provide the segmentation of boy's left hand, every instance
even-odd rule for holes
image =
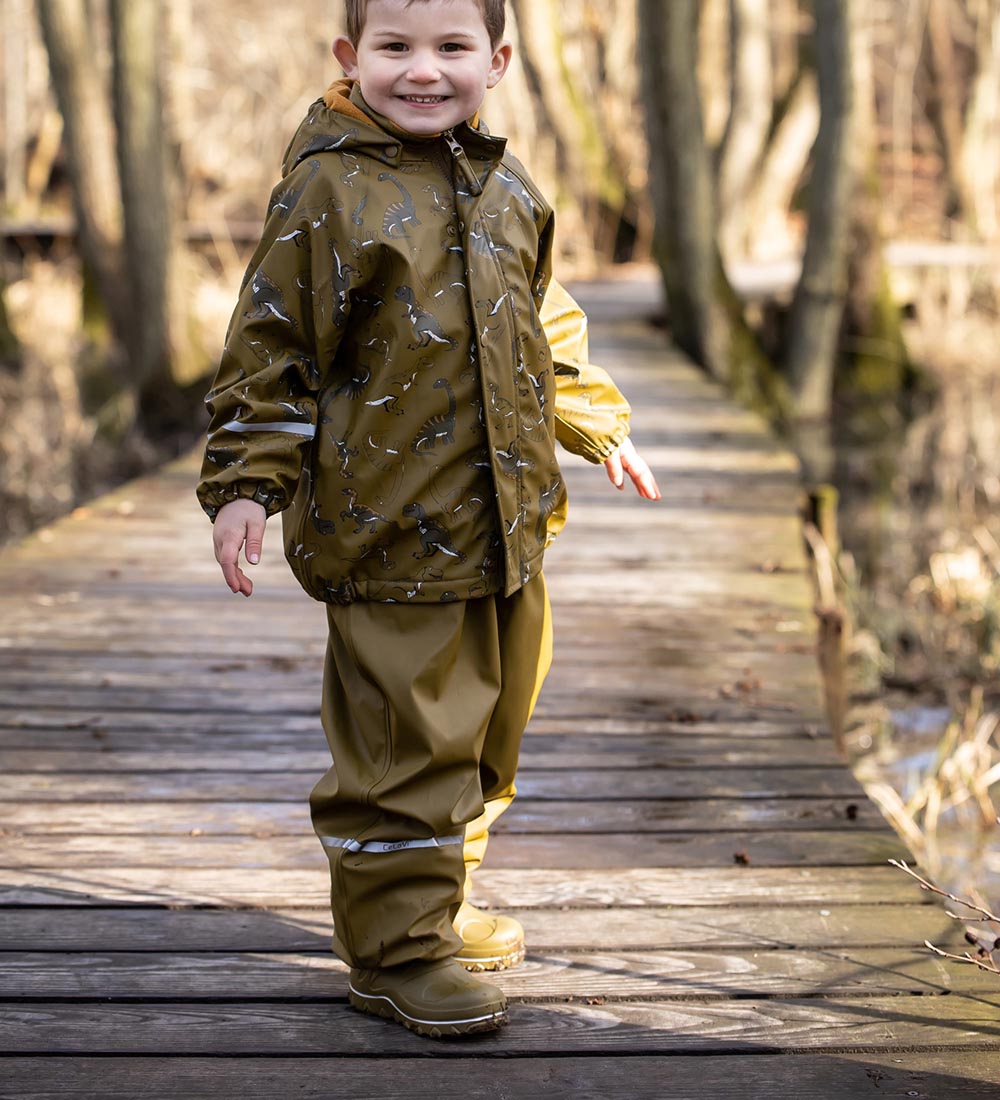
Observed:
[[[654,476],[645,460],[639,455],[630,439],[626,437],[618,449],[605,460],[605,466],[610,480],[620,490],[624,488],[625,472],[629,475],[639,495],[645,499],[656,500],[661,499],[661,494]]]

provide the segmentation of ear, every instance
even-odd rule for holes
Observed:
[[[497,48],[493,55],[486,85],[488,89],[495,87],[500,81],[506,72],[512,59],[513,48],[510,42],[504,40]]]
[[[358,56],[355,48],[348,38],[341,36],[333,40],[332,51],[334,56],[341,66],[349,79],[357,80],[359,76]]]

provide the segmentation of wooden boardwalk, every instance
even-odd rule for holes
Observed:
[[[944,911],[885,860],[906,853],[832,749],[820,712],[808,583],[799,538],[795,465],[752,416],[736,408],[638,321],[649,286],[613,283],[593,290],[594,359],[610,366],[634,402],[636,437],[657,471],[666,499],[655,507],[609,488],[601,471],[569,460],[572,521],[547,563],[557,629],[556,663],[526,740],[519,800],[504,819],[476,882],[477,900],[514,912],[530,936],[527,962],[498,979],[512,999],[512,1024],[500,1033],[459,1043],[427,1041],[347,1008],[345,968],[328,953],[327,863],[309,827],[306,798],[328,757],[316,716],[325,618],[286,575],[272,530],[252,602],[229,595],[211,557],[209,527],[194,503],[192,459],[125,487],[4,553],[0,565],[0,1097],[463,1097],[795,1097],[1000,1097],[1000,987],[995,978],[929,957],[921,941],[957,942]]]

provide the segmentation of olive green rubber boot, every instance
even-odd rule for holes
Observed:
[[[525,940],[523,927],[515,918],[483,912],[464,900],[452,925],[463,941],[463,946],[455,960],[470,971],[498,971],[513,967],[525,958]]]
[[[395,1021],[420,1035],[434,1038],[469,1035],[494,1030],[507,1023],[507,1001],[503,992],[488,982],[473,977],[451,957],[431,962],[416,961],[381,970],[351,969],[349,985],[349,1002],[360,1011]]]

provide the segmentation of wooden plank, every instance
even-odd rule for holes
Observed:
[[[637,770],[623,769],[533,770],[525,773],[517,786],[523,797],[561,800],[699,798],[862,797],[862,788],[846,767],[768,767],[731,769],[697,766],[683,769]],[[190,772],[135,772],[126,774],[83,772],[63,781],[58,775],[28,773],[0,775],[0,800],[25,801],[126,801],[146,803],[160,801],[299,801],[307,796],[312,785],[326,768],[314,773],[198,771],[196,788]]]
[[[494,1100],[543,1096],[550,1100],[604,1100],[623,1096],[639,1100],[767,1100],[783,1094],[799,1100],[853,1100],[870,1094],[888,1100],[912,1100],[913,1096],[942,1100],[985,1100],[1000,1092],[1000,1054],[989,1051],[906,1052],[904,1056],[881,1053],[781,1055],[754,1053],[750,1044],[724,1057],[661,1056],[495,1059],[489,1038],[458,1044],[425,1044],[425,1050],[404,1058],[313,1057],[197,1058],[116,1057],[6,1058],[0,1065],[7,1095],[23,1100],[59,1100],[66,1097],[100,1096],[109,1100],[175,1100],[179,1098],[225,1100],[287,1096],[292,1088],[298,1100],[372,1096],[374,1087],[380,1100],[441,1100],[441,1096],[460,1096],[465,1100]]]
[[[570,833],[519,833],[497,830],[490,842],[490,866],[498,868],[548,867],[554,870],[607,867],[729,867],[749,864],[760,867],[835,867],[877,864],[910,857],[899,837],[886,828],[779,829],[707,829],[694,833]],[[111,866],[146,867],[215,867],[249,871],[265,867],[293,869],[326,866],[320,847],[313,836],[153,836],[145,835],[43,836],[34,834],[0,849],[0,867],[38,870],[71,866],[79,870]],[[198,834],[195,824],[189,833]]]
[[[277,733],[263,729],[238,732],[163,729],[154,743],[148,731],[66,730],[0,730],[0,764],[7,770],[19,772],[72,772],[97,761],[101,771],[176,771],[194,765],[203,770],[271,771],[276,770],[325,770],[331,757],[317,720],[304,732]],[[681,735],[599,737],[580,733],[571,737],[531,732],[522,743],[520,769],[675,768],[689,766],[843,766],[832,743],[817,743],[805,737],[757,738],[752,744],[740,738],[704,738],[690,733]]]
[[[919,950],[924,940],[965,950],[962,924],[948,918],[938,904],[917,901],[887,905],[834,904],[830,909],[815,905],[737,906],[620,907],[607,909],[527,908],[505,910],[524,926],[532,953],[599,948],[609,951],[700,947],[717,949],[746,948],[889,947],[907,943]],[[226,910],[96,909],[67,908],[0,908],[0,944],[4,950],[98,951],[326,951],[333,930],[329,909]]]
[[[757,831],[769,829],[889,830],[878,809],[868,799],[823,799],[685,800],[624,802],[604,801],[543,801],[520,797],[493,827],[492,835],[533,833],[692,832],[719,829]],[[209,803],[188,801],[158,804],[154,818],[138,813],[135,804],[72,802],[9,802],[0,806],[0,829],[18,836],[18,843],[29,855],[34,849],[30,836],[144,834],[153,835],[313,835],[307,804],[284,802]]]
[[[44,746],[43,735],[65,736],[72,747],[78,738],[93,738],[115,745],[117,738],[134,738],[140,747],[154,741],[150,734],[158,734],[171,744],[187,739],[203,747],[216,744],[211,738],[247,738],[248,748],[258,739],[274,738],[275,746],[315,744],[320,727],[318,703],[315,707],[300,712],[264,712],[234,716],[232,711],[208,707],[168,714],[126,708],[103,710],[73,706],[0,710],[0,731],[17,748],[16,736],[27,739],[23,747]],[[805,763],[826,763],[831,742],[829,735],[794,714],[766,720],[745,712],[736,716],[712,718],[682,712],[656,716],[591,714],[582,720],[551,714],[535,714],[527,727],[528,747],[533,737],[561,736],[569,746],[591,737],[613,754],[620,739],[629,738],[656,746],[677,743],[693,753],[724,749],[727,741],[737,742],[738,751],[753,751],[758,743],[774,742],[792,749],[797,744],[821,754],[816,758],[809,751]],[[778,757],[787,764],[798,762]]]
[[[499,978],[506,993],[520,1001],[543,1000],[719,999],[808,996],[821,989],[824,997],[863,994],[915,993],[929,996],[961,991],[1000,996],[995,977],[971,966],[952,966],[926,951],[912,948],[839,948],[737,951],[720,949],[631,952],[530,953],[525,961]],[[0,988],[6,1001],[20,999],[53,1000],[64,998],[159,1001],[210,1000],[267,1001],[286,998],[298,1001],[346,1000],[348,968],[328,951],[274,954],[123,952],[93,953],[0,952]]]
[[[691,708],[717,720],[749,710],[767,718],[797,712],[801,720],[820,719],[819,699],[810,707],[802,705],[802,687],[791,677],[786,681],[751,678],[760,685],[744,691],[739,686],[743,678],[716,674],[688,678],[681,670],[650,681],[650,671],[635,670],[608,683],[603,704],[627,716],[667,716],[681,707]],[[272,684],[266,693],[258,690],[260,681],[251,686],[232,686],[230,691],[201,691],[150,680],[133,688],[88,685],[70,686],[59,683],[5,689],[4,694],[10,707],[21,708],[70,704],[92,710],[141,708],[169,715],[179,711],[196,712],[206,710],[227,711],[231,716],[289,710],[295,713],[315,713],[319,695],[319,678],[313,684],[294,689]],[[592,671],[578,677],[577,687],[548,684],[538,704],[540,715],[558,713],[564,717],[587,718],[596,708],[591,692],[597,694],[607,673]]]
[[[910,902],[920,893],[905,875],[888,866],[812,867],[732,867],[725,873],[716,868],[636,868],[574,869],[572,874],[556,875],[549,869],[496,869],[491,861],[475,875],[473,894],[476,904],[501,907],[566,906],[590,908],[612,906],[660,906],[817,905],[827,909],[848,901],[858,904],[887,904]],[[105,868],[32,871],[0,869],[0,905],[113,905],[136,903],[168,906],[321,907],[329,903],[329,877],[324,865],[310,871],[257,869],[252,872],[170,866],[159,868]]]
[[[908,851],[896,835],[889,829],[783,830],[776,828],[751,832],[738,828],[728,832],[721,824],[714,831],[686,832],[644,832],[638,848],[635,833],[496,833],[489,842],[491,868],[612,868],[627,865],[634,867],[730,867],[744,862],[765,867],[883,864],[890,859],[909,859]],[[250,871],[262,868],[306,868],[327,865],[315,836],[105,835],[48,836],[35,834],[0,849],[0,867],[37,869],[72,867],[76,869],[115,867],[215,867]]]
[[[637,1054],[726,1053],[751,1049],[760,1053],[948,1050],[972,1048],[996,1053],[1000,1048],[1000,994],[951,995],[710,1001],[620,1002],[602,1004],[515,1004],[508,1027],[483,1041],[494,1057],[558,1051],[562,1057],[602,1053]],[[428,1055],[428,1042],[398,1026],[364,1016],[339,1003],[144,1004],[24,1003],[0,1006],[0,1041],[4,1053],[32,1054],[129,1053],[240,1055],[256,1057],[269,1054],[380,1056]]]
[[[276,692],[303,691],[318,693],[322,675],[322,656],[257,660],[198,657],[194,654],[184,658],[106,655],[81,661],[79,653],[49,654],[41,661],[32,653],[6,658],[0,671],[0,690],[9,704],[40,686],[119,692],[169,684],[214,700],[222,693],[265,680]],[[803,652],[766,652],[717,647],[711,661],[693,668],[690,655],[669,647],[650,645],[635,653],[609,654],[600,667],[628,679],[654,670],[664,690],[680,681],[697,688],[761,680],[760,690],[780,677],[786,687],[815,684],[815,655],[810,648]],[[579,686],[580,678],[593,671],[593,648],[559,651],[547,684],[548,692],[558,694]]]

